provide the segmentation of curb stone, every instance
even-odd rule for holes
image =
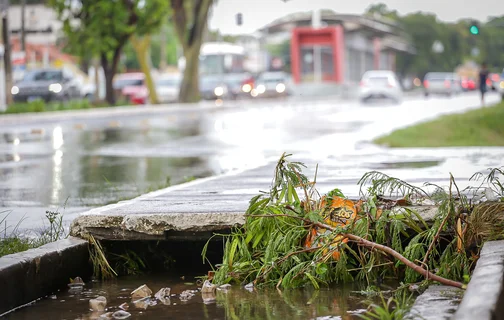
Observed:
[[[70,278],[74,278],[78,276],[85,278],[90,275],[88,242],[79,238],[69,237],[69,238],[50,243],[37,248],[14,254],[4,256],[0,258],[0,317],[4,314],[16,308],[34,301],[62,288],[68,283]]]

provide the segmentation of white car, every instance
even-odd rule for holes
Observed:
[[[182,77],[180,74],[173,74],[169,75],[163,75],[158,78],[155,83],[157,95],[160,103],[176,102],[178,99]]]
[[[461,93],[462,91],[461,79],[458,75],[454,73],[444,72],[430,72],[425,75],[423,84],[424,86],[424,95],[428,96],[431,94],[438,94],[450,96]]]
[[[393,71],[383,70],[372,70],[364,73],[360,83],[359,99],[363,102],[373,98],[378,98],[391,99],[399,104],[402,99],[402,89],[399,80]]]

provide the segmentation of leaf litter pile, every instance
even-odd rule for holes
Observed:
[[[338,188],[322,196],[316,189],[316,175],[312,182],[302,173],[303,163],[289,161],[290,155],[284,154],[277,163],[271,189],[252,198],[246,214],[245,224],[228,235],[214,235],[223,237],[225,246],[223,260],[210,275],[214,284],[234,283],[282,288],[290,288],[311,285],[316,289],[334,283],[357,281],[366,281],[368,285],[391,278],[398,280],[405,284],[434,281],[464,289],[484,242],[504,238],[504,188],[499,179],[504,175],[503,168],[490,169],[487,175],[477,173],[470,179],[479,183],[479,187],[469,187],[460,191],[452,175],[448,189],[432,184],[425,184],[425,190],[379,172],[368,172],[360,179],[361,196],[360,200],[347,199]],[[438,207],[434,217],[427,222],[416,210],[422,203]],[[202,253],[205,260],[206,246]]]

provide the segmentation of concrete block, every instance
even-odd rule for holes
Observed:
[[[88,245],[87,241],[78,238],[71,237],[51,243],[38,248],[6,256],[0,258],[0,317],[3,313],[33,301],[65,287],[69,283],[69,279],[79,276],[84,278],[90,275],[90,271]]]
[[[482,320],[499,320],[504,319],[504,293],[503,289],[504,267],[504,240],[499,241],[491,241],[484,244],[478,261],[462,301],[453,319],[460,320],[471,320],[475,319]]]

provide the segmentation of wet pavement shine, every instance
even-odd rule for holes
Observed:
[[[24,122],[0,122],[0,179],[0,220],[7,216],[1,234],[15,230],[40,230],[46,226],[45,210],[58,210],[63,213],[66,226],[80,213],[91,208],[131,198],[150,191],[198,178],[261,166],[277,158],[285,151],[323,166],[327,162],[332,170],[319,175],[319,181],[328,179],[348,194],[357,193],[355,182],[367,171],[379,170],[405,180],[412,179],[423,182],[447,181],[449,171],[463,179],[469,178],[474,172],[501,165],[504,148],[387,149],[372,145],[369,141],[377,136],[408,125],[447,113],[459,112],[480,107],[477,94],[466,94],[451,99],[441,98],[407,98],[400,106],[384,103],[364,105],[348,100],[322,99],[316,100],[242,101],[225,103],[223,107],[173,108],[162,108],[156,113],[113,114],[108,116],[65,117],[59,116],[53,121],[44,113],[44,121],[38,121],[34,118]],[[489,95],[488,103],[499,101],[497,96]]]

